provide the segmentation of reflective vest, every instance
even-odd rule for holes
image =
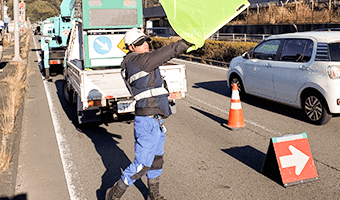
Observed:
[[[157,68],[153,71],[149,73],[141,70],[132,60],[126,61],[126,69],[123,69],[122,73],[127,83],[130,87],[133,96],[136,101],[135,111],[136,115],[146,116],[149,115],[161,115],[166,118],[171,114],[168,99],[169,92],[164,86],[163,82],[163,78],[161,77],[159,68]]]

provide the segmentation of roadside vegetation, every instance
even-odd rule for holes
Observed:
[[[224,41],[206,40],[204,46],[196,51],[193,51],[185,55],[188,55],[194,57],[198,57],[202,59],[203,60],[207,59],[212,60],[224,62],[230,62],[232,58],[242,55],[245,52],[247,52],[253,48],[257,43],[253,42],[230,42]],[[150,43],[150,48],[154,50],[167,45],[180,39],[179,37],[173,37],[172,39],[153,37],[151,42]]]
[[[8,141],[9,139],[9,135],[14,133],[15,125],[15,121],[18,114],[18,110],[22,104],[27,86],[26,82],[27,70],[25,65],[25,61],[21,61],[19,62],[11,62],[10,64],[15,66],[16,68],[3,79],[0,82],[1,85],[6,85],[8,89],[4,91],[7,92],[6,98],[5,102],[0,110],[0,140],[1,138],[0,147],[0,172],[8,169],[12,157],[11,146],[12,142]],[[31,35],[30,30],[22,37],[21,41],[24,42],[24,46],[21,49],[20,56],[24,59],[27,57],[29,47],[29,43]]]

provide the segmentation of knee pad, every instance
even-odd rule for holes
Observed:
[[[163,156],[163,155],[160,156],[156,155],[153,162],[151,167],[150,170],[162,169],[163,163],[164,163]]]

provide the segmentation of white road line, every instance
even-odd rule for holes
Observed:
[[[222,109],[218,107],[204,101],[194,97],[188,94],[186,94],[186,97],[190,98],[207,106],[214,109],[226,114],[228,116],[229,116],[229,112]],[[280,132],[267,128],[264,126],[250,120],[248,120],[244,119],[245,122],[250,124],[254,126],[262,129],[268,132],[276,135],[280,135],[281,136],[282,134]]]
[[[73,156],[66,139],[62,130],[61,124],[59,120],[59,116],[58,111],[55,106],[53,100],[47,81],[43,81],[50,110],[52,120],[58,145],[65,176],[70,197],[71,200],[86,199],[82,195],[82,193],[76,191],[84,191],[80,185],[80,179],[77,174],[77,170],[73,162]],[[41,60],[37,50],[36,54],[38,59],[39,64]],[[36,50],[37,46],[34,37],[33,39]],[[75,187],[77,184],[78,188]]]
[[[276,135],[282,135],[280,132],[267,128],[264,126],[250,120],[248,120],[244,119],[245,122],[250,124],[254,126],[262,129],[270,133],[272,133]],[[202,100],[196,98],[192,96],[187,93],[186,96],[192,99],[208,106],[226,114],[229,115],[229,112],[222,109],[211,104],[207,103]],[[220,70],[228,71],[228,68],[217,67],[215,66],[204,64],[198,63],[194,63],[195,65],[204,66],[202,67],[207,67]],[[171,61],[175,62],[176,63],[182,64],[184,63],[188,63],[192,64],[193,62],[183,60],[179,59],[172,59]]]

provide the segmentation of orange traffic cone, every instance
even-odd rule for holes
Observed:
[[[240,98],[237,84],[234,83],[233,85],[232,92],[231,104],[230,108],[228,124],[227,127],[232,130],[236,130],[245,127],[245,125],[243,115]]]

